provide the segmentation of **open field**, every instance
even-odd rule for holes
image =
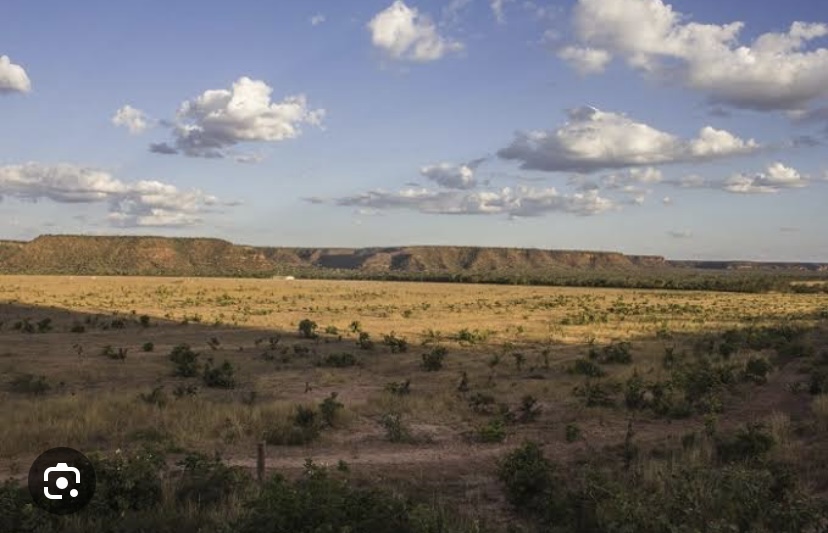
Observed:
[[[453,528],[410,529],[420,531],[542,529],[563,518],[537,506],[531,493],[553,498],[543,483],[531,485],[521,498],[498,461],[528,440],[543,443],[543,452],[583,500],[584,471],[603,472],[604,487],[651,487],[644,492],[679,497],[666,480],[685,467],[697,469],[690,484],[703,494],[703,476],[735,469],[734,487],[783,465],[793,473],[789,497],[795,497],[802,520],[774,515],[761,524],[738,530],[775,530],[767,524],[787,523],[791,531],[828,528],[824,513],[828,489],[828,328],[828,297],[824,294],[759,294],[353,281],[187,278],[3,276],[0,287],[0,478],[21,478],[39,452],[58,445],[107,456],[152,447],[172,464],[190,452],[221,456],[226,464],[253,469],[257,442],[268,441],[268,468],[297,477],[310,457],[317,465],[348,466],[354,476],[430,502],[438,501],[460,517]],[[630,501],[594,500],[596,523],[582,522],[560,531],[621,531],[607,516],[625,515],[632,530],[644,531],[634,519],[661,508],[630,488]],[[176,531],[194,531],[197,513],[189,508]],[[76,516],[61,526],[93,530]],[[226,502],[228,515],[243,516],[242,506]],[[749,513],[735,504],[711,513]],[[675,521],[678,511],[665,503],[665,514]],[[757,481],[755,500],[759,502],[766,487]]]

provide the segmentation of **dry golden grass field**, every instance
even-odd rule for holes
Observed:
[[[219,455],[230,464],[254,468],[256,443],[267,440],[268,469],[300,472],[306,458],[334,466],[343,460],[352,470],[420,494],[441,494],[469,515],[489,517],[494,525],[508,522],[513,512],[496,477],[497,460],[529,439],[542,443],[546,457],[564,466],[601,454],[652,480],[676,464],[711,461],[719,438],[756,423],[774,439],[769,457],[795,465],[803,490],[822,498],[828,490],[828,405],[818,369],[824,364],[828,297],[823,294],[757,294],[382,282],[179,278],[2,276],[0,288],[0,478],[22,478],[39,452],[57,445],[89,452],[157,446],[173,457],[187,450]],[[695,375],[702,354],[731,369],[732,377],[712,384]],[[729,340],[726,331],[779,331],[779,327],[798,331],[782,345],[748,336]],[[176,347],[185,356],[178,365],[169,358]],[[671,398],[657,385],[673,381]],[[306,406],[309,420],[296,413]],[[687,368],[679,380],[676,367]]]

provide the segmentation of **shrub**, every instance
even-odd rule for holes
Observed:
[[[102,355],[103,355],[110,359],[117,360],[125,360],[128,350],[127,348],[120,348],[116,349],[110,345],[106,345],[102,350]]]
[[[531,395],[526,395],[522,397],[520,405],[518,408],[517,420],[524,423],[535,421],[541,412],[541,408],[537,403],[537,399]]]
[[[304,338],[312,339],[317,337],[316,331],[318,327],[317,323],[311,320],[306,318],[299,322],[298,329]]]
[[[332,325],[330,325],[325,328],[325,333],[331,335],[338,335],[339,331],[337,327]]]
[[[150,342],[145,342],[142,346],[142,350],[145,352],[152,352],[154,349],[154,343]]]
[[[139,318],[139,322],[142,327],[149,327],[150,325],[150,317],[147,315],[141,315]]]
[[[630,352],[631,346],[629,342],[622,341],[620,342],[614,342],[600,349],[590,348],[589,355],[590,359],[596,360],[603,364],[630,364],[632,361],[632,356]]]
[[[606,373],[601,367],[591,360],[582,358],[578,358],[569,370],[570,373],[582,375],[590,377],[601,377],[606,375]]]
[[[436,346],[429,352],[422,354],[422,367],[427,371],[439,371],[443,366],[443,361],[447,353],[447,349],[442,346]]]
[[[47,317],[37,322],[37,329],[38,333],[44,333],[48,332],[52,330],[52,319]]]
[[[580,439],[581,435],[581,429],[577,424],[573,423],[568,423],[565,428],[565,438],[566,442],[571,443],[576,441]]]
[[[350,353],[344,352],[337,354],[330,354],[324,359],[320,363],[321,366],[329,367],[342,368],[355,366],[358,362],[355,356]]]
[[[607,407],[611,407],[615,405],[615,401],[613,397],[614,393],[617,392],[617,385],[613,384],[604,384],[596,382],[587,381],[581,386],[576,386],[573,391],[575,396],[583,398],[587,407],[595,407],[600,406]]]
[[[39,395],[45,394],[51,387],[48,383],[45,376],[41,375],[39,377],[29,373],[25,373],[13,378],[10,383],[10,388],[12,392],[24,394]]]
[[[206,387],[229,389],[235,388],[236,383],[234,377],[235,369],[231,363],[226,360],[219,366],[213,366],[213,358],[209,358],[204,368],[202,378]]]
[[[402,419],[402,415],[398,413],[387,413],[381,417],[380,423],[386,431],[386,435],[389,441],[396,443],[412,441],[412,437],[409,429]]]
[[[765,429],[763,425],[759,424],[751,424],[744,428],[740,429],[734,437],[720,439],[716,445],[717,455],[722,462],[751,461],[757,459],[772,449],[775,443],[773,437]]]
[[[162,384],[153,388],[153,390],[149,393],[140,393],[140,399],[149,404],[154,405],[160,408],[166,407],[167,401],[167,397]]]
[[[539,443],[528,441],[499,461],[497,468],[497,477],[504,486],[507,499],[509,503],[521,511],[537,514],[544,514],[547,510],[550,498],[554,490],[555,481],[553,475],[553,465],[544,456]]]
[[[359,348],[365,350],[371,350],[374,348],[374,344],[370,337],[369,333],[360,330],[358,339],[356,343]]]
[[[496,443],[503,442],[506,436],[506,428],[502,418],[498,417],[491,420],[485,425],[480,427],[477,432],[478,440],[485,443]]]
[[[410,394],[410,379],[408,379],[404,382],[391,382],[385,385],[385,390],[393,395],[402,396]]]
[[[486,393],[482,393],[478,392],[469,397],[468,403],[470,407],[475,413],[482,414],[490,414],[493,410],[496,403],[494,396]]]
[[[147,449],[134,452],[122,452],[118,449],[112,457],[91,456],[90,459],[94,466],[96,481],[95,496],[89,506],[90,513],[102,516],[118,516],[129,510],[146,510],[154,508],[162,502],[162,483],[159,475],[166,467],[165,457]]]
[[[400,338],[395,336],[394,331],[389,335],[384,335],[383,342],[386,345],[390,347],[392,353],[402,353],[407,351],[408,347],[408,343],[404,338]]]
[[[82,324],[78,323],[74,323],[70,329],[71,334],[72,333],[85,333],[86,331],[86,327]]]
[[[169,358],[175,365],[173,375],[179,377],[193,377],[198,375],[201,367],[198,361],[199,353],[193,351],[188,344],[179,344],[172,349]]]
[[[332,392],[329,397],[325,398],[319,405],[319,410],[321,414],[323,423],[329,427],[333,427],[337,414],[345,405],[337,400],[338,392]]]
[[[457,332],[456,339],[457,341],[463,343],[474,344],[480,342],[485,342],[489,336],[488,332],[482,332],[476,329],[472,331],[467,328],[464,328]]]
[[[198,387],[194,385],[179,385],[173,390],[173,394],[176,399],[179,399],[190,396],[195,396],[198,392]]]
[[[765,384],[767,381],[767,374],[772,370],[772,366],[768,360],[761,357],[753,356],[746,363],[743,375],[743,379],[747,381],[751,381],[757,384]]]
[[[236,497],[241,496],[251,485],[251,477],[242,467],[230,467],[226,465],[217,457],[211,459],[207,456],[200,453],[188,453],[177,465],[182,468],[180,475],[175,484],[175,497],[177,502],[181,503],[186,502],[203,506],[208,505],[214,505],[226,502],[231,496]]]

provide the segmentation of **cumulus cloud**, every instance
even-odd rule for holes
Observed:
[[[775,162],[767,166],[765,170],[753,174],[741,173],[734,174],[722,180],[712,180],[696,175],[689,175],[667,183],[683,188],[706,189],[715,189],[738,194],[773,194],[785,189],[790,189],[806,187],[809,183],[808,178],[795,169],[779,162]]]
[[[5,55],[0,55],[0,94],[13,93],[15,92],[24,93],[31,91],[31,82],[26,72],[22,66],[12,63],[10,58]]]
[[[21,165],[9,165],[0,167],[0,199],[5,196],[27,201],[46,199],[60,203],[107,203],[110,209],[106,219],[112,224],[118,226],[189,226],[197,224],[202,220],[199,215],[218,203],[217,199],[198,190],[181,190],[173,185],[157,181],[123,182],[105,170],[69,164],[48,165],[37,163],[28,163]]]
[[[464,47],[461,43],[440,35],[431,19],[425,15],[420,14],[416,8],[409,7],[401,0],[396,0],[389,7],[375,15],[367,25],[370,32],[373,45],[381,50],[393,59],[420,62],[425,62],[437,60],[449,53],[461,51]]]
[[[679,83],[706,94],[712,102],[757,110],[792,109],[805,108],[811,102],[828,96],[828,49],[807,46],[814,40],[828,35],[828,23],[793,22],[786,32],[770,32],[759,35],[749,44],[739,43],[739,36],[745,25],[739,21],[721,25],[689,22],[688,18],[660,0],[578,0],[572,17],[580,46],[599,50],[620,58],[633,68],[663,79]],[[568,58],[576,67],[583,68],[578,56],[574,54]]]
[[[426,188],[408,188],[395,192],[377,190],[333,200],[334,205],[378,210],[397,209],[407,209],[429,214],[482,215],[506,215],[510,217],[532,217],[551,212],[561,212],[587,216],[604,212],[617,207],[612,200],[600,196],[596,191],[580,192],[572,194],[562,194],[553,188],[538,189],[529,187],[519,186],[515,188],[504,188],[498,191],[460,191],[430,190]]]
[[[571,64],[582,75],[599,73],[603,71],[612,58],[611,54],[605,50],[588,47],[567,46],[561,49],[558,53],[558,57]]]
[[[147,115],[142,111],[127,104],[118,109],[111,119],[113,124],[117,126],[125,127],[133,134],[139,134],[146,130],[149,125]]]
[[[443,187],[451,189],[473,189],[476,185],[476,181],[474,175],[475,169],[485,160],[479,159],[463,164],[457,165],[444,162],[433,165],[429,165],[421,167],[420,172],[421,175]]]
[[[309,21],[312,26],[316,26],[325,22],[326,18],[324,14],[319,13],[314,15],[310,17]]]
[[[171,128],[174,139],[172,143],[154,143],[150,145],[150,152],[166,154],[182,153],[192,157],[221,158],[228,155],[227,149],[240,143],[251,142],[276,142],[298,137],[302,133],[301,126],[305,124],[320,126],[326,110],[309,108],[305,95],[289,96],[279,102],[271,101],[272,88],[262,81],[241,76],[229,89],[208,90],[194,99],[181,104],[174,120],[166,124]]]
[[[528,170],[591,172],[601,169],[630,167],[706,160],[752,152],[760,147],[753,139],[745,141],[724,130],[718,130],[708,126],[703,128],[696,139],[685,140],[647,125],[633,120],[622,114],[607,112],[591,107],[581,107],[568,110],[569,121],[557,130],[517,132],[512,144],[497,153],[503,159],[520,161],[522,168]]]

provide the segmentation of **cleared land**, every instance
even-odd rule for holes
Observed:
[[[437,499],[462,516],[480,518],[490,530],[502,530],[508,522],[547,528],[549,513],[517,500],[497,462],[528,439],[544,444],[543,454],[567,472],[595,460],[617,480],[666,487],[663,477],[684,465],[716,469],[728,464],[786,464],[793,470],[796,490],[820,501],[828,495],[828,353],[825,348],[828,297],[823,294],[756,294],[385,282],[186,278],[2,276],[0,286],[0,477],[21,478],[38,452],[61,445],[104,455],[150,447],[167,455],[170,465],[189,452],[220,455],[227,464],[254,468],[256,442],[268,441],[268,467],[291,475],[302,473],[306,458],[334,467],[344,460],[355,475],[430,501]],[[227,513],[241,516],[241,507],[229,505]]]

